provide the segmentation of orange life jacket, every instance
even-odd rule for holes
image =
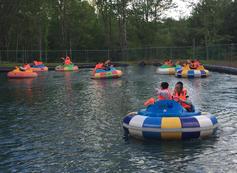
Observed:
[[[71,64],[71,61],[69,57],[67,56],[64,62],[64,64],[69,65]]]
[[[201,64],[200,63],[199,61],[195,61],[194,63],[194,67],[198,68]]]
[[[95,69],[102,69],[104,65],[103,63],[98,63],[97,65],[96,63]]]
[[[22,67],[26,70],[27,70],[31,68],[32,67],[28,64],[26,64]]]
[[[178,102],[181,104],[182,108],[183,107],[187,109],[190,109],[191,107],[191,105],[189,105],[183,102],[184,101],[188,100],[187,99],[186,97],[187,95],[187,91],[184,87],[180,94],[177,93],[179,92],[174,91],[173,96],[180,99],[181,100],[183,100]]]
[[[195,61],[191,63],[190,66],[191,69],[197,69],[200,65],[201,64],[197,61]]]
[[[158,94],[157,98],[158,96],[158,100],[171,100],[172,99],[172,95],[169,90],[170,89],[162,89],[158,90],[158,91],[157,95]]]

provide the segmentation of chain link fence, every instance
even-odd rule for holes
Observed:
[[[224,62],[230,64],[237,64],[237,44],[221,44],[219,45],[213,45],[206,47],[196,47],[192,46],[178,47],[154,47],[138,48],[122,50],[116,49],[118,50],[50,50],[46,51],[40,50],[0,50],[0,63],[28,63],[34,60],[40,60],[46,63],[58,63],[62,62],[61,57],[65,57],[67,54],[71,57],[73,62],[78,63],[89,63],[103,61],[107,59],[114,61],[121,62],[136,61],[147,61],[154,62],[161,61],[168,58],[171,59],[192,59],[197,58],[201,60],[207,60],[207,62],[214,61]]]

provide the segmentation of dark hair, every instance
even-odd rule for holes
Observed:
[[[169,86],[170,85],[166,82],[162,82],[161,85],[162,90],[163,89],[167,89]]]
[[[175,84],[179,84],[182,88],[183,87],[183,83],[180,81]]]

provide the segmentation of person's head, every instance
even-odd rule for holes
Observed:
[[[162,82],[161,85],[161,89],[168,89],[169,85],[167,82]]]
[[[178,92],[181,92],[183,89],[183,84],[180,80],[179,82],[177,82],[175,86],[175,90]]]

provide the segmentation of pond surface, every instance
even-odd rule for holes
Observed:
[[[38,78],[21,80],[7,79],[5,73],[0,73],[0,172],[119,172],[123,173],[140,172],[221,172],[235,172],[237,168],[237,76],[212,72],[210,77],[203,79],[179,79],[172,76],[159,75],[155,73],[156,67],[150,66],[144,67],[130,66],[122,69],[125,73],[121,79],[107,80],[90,80],[91,69],[84,69],[76,73],[49,72],[41,73]],[[199,139],[183,141],[140,141],[132,139],[125,140],[123,136],[122,119],[128,112],[135,111],[143,107],[144,101],[154,95],[155,88],[163,81],[169,82],[171,87],[179,80],[183,81],[195,106],[202,111],[207,111],[216,115],[220,126],[215,136],[207,139]]]

